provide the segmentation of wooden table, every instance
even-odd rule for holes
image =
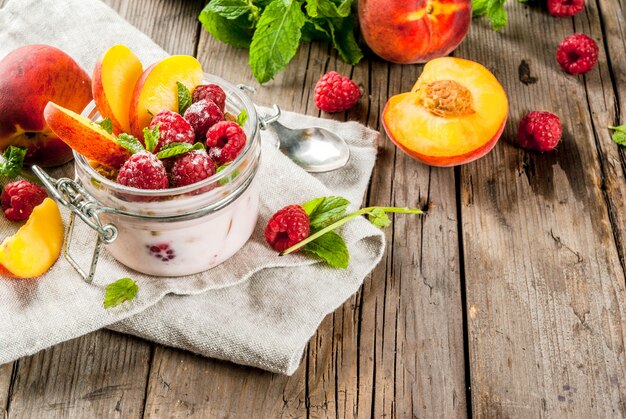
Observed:
[[[0,367],[0,415],[6,408],[11,418],[66,417],[348,417],[613,417],[626,416],[626,259],[626,152],[611,141],[607,126],[626,122],[626,0],[587,0],[586,11],[573,18],[551,18],[542,7],[509,3],[510,23],[504,31],[494,34],[482,20],[475,21],[470,34],[454,55],[479,61],[494,71],[510,96],[510,120],[503,139],[484,159],[455,169],[430,168],[416,162],[397,150],[384,136],[366,200],[368,204],[428,207],[428,217],[398,217],[387,232],[388,246],[383,262],[367,277],[361,290],[322,323],[309,345],[299,370],[291,378],[201,357],[109,331],[99,331]],[[423,67],[394,65],[372,58],[353,68],[343,63],[327,44],[304,45],[286,71],[259,91],[254,100],[264,104],[279,103],[283,108],[318,116],[311,91],[320,74],[332,69],[354,78],[366,91],[359,107],[335,118],[359,121],[380,130],[380,110],[390,95],[409,90]],[[257,86],[247,67],[247,52],[219,44],[203,30],[196,19],[205,0],[107,0],[113,8],[171,53],[196,55],[208,72]],[[530,154],[512,145],[520,115],[536,108],[558,113],[564,125],[564,140],[555,153]],[[582,77],[564,75],[554,59],[557,42],[573,32],[586,32],[600,43],[599,67]],[[523,77],[527,65],[536,82]]]

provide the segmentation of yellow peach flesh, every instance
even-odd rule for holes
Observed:
[[[32,278],[43,274],[55,263],[60,253],[63,241],[64,231],[62,219],[56,203],[51,198],[47,198],[35,208],[26,223],[12,236],[6,238],[0,245],[0,264],[10,275],[21,278]]]

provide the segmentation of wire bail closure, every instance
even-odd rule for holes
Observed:
[[[114,242],[119,234],[115,225],[103,223],[99,214],[106,212],[115,212],[113,209],[101,206],[83,187],[80,183],[68,178],[55,179],[50,176],[38,166],[34,164],[31,168],[56,201],[70,210],[70,214],[65,233],[63,255],[70,264],[81,276],[86,282],[92,283],[103,244],[110,244]],[[70,254],[71,238],[73,232],[75,215],[77,216],[93,230],[97,232],[98,238],[95,246],[90,268],[88,272],[81,268],[77,262]]]

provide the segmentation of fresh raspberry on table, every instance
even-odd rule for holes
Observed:
[[[583,10],[585,6],[585,0],[548,0],[547,3],[548,12],[552,15],[558,17],[568,17],[573,16]]]
[[[214,125],[207,131],[206,138],[206,146],[209,148],[208,153],[210,157],[220,164],[224,164],[233,161],[239,154],[246,144],[246,135],[242,128],[235,122],[227,121],[223,121]]]
[[[184,119],[188,121],[195,133],[195,137],[197,141],[203,141],[209,128],[219,122],[224,120],[224,114],[214,102],[210,100],[204,99],[193,103],[184,113]]]
[[[265,236],[266,240],[271,247],[277,251],[282,252],[292,246],[307,238],[310,233],[310,224],[308,216],[304,210],[300,205],[289,205],[276,212],[269,220],[265,230]]]
[[[215,163],[204,150],[195,150],[184,154],[176,158],[170,171],[170,181],[172,187],[179,187],[195,183],[210,177],[216,173],[216,167]]]
[[[168,182],[167,173],[163,164],[155,155],[147,151],[140,151],[129,158],[122,166],[119,171],[117,178],[117,182],[125,186],[143,189],[164,189],[168,187]]]
[[[195,135],[194,130],[190,124],[180,115],[167,109],[164,109],[155,115],[150,123],[149,128],[152,129],[157,125],[159,125],[160,138],[154,152],[155,153],[168,144],[176,142],[187,143],[193,144],[195,140]]]
[[[344,111],[353,107],[358,101],[361,96],[361,92],[358,85],[347,77],[343,77],[333,70],[322,76],[315,86],[314,93],[314,100],[316,105],[320,110],[331,113]]]
[[[522,148],[544,152],[553,150],[556,146],[561,138],[562,134],[562,129],[559,117],[549,112],[539,111],[533,111],[523,117],[518,127],[518,140],[519,144]]]
[[[6,185],[2,191],[0,198],[2,209],[7,219],[14,221],[22,221],[27,220],[36,206],[42,203],[47,196],[46,190],[39,186],[25,180],[19,180]]]
[[[565,38],[559,45],[557,51],[557,60],[560,65],[567,73],[575,75],[585,73],[592,69],[597,62],[599,49],[597,43],[590,37],[584,34],[574,34]]]
[[[214,102],[219,108],[223,112],[225,111],[225,107],[226,95],[223,89],[219,86],[215,84],[209,84],[205,85],[200,85],[195,88],[192,94],[192,102],[194,103],[198,102],[202,100],[208,100]]]

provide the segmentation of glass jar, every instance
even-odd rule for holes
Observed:
[[[146,190],[124,186],[102,175],[90,165],[85,157],[75,152],[75,164],[76,178],[88,195],[101,207],[98,211],[102,223],[113,224],[117,230],[117,237],[105,247],[115,259],[130,268],[146,274],[158,276],[181,276],[202,272],[223,262],[235,254],[249,239],[256,225],[258,213],[259,197],[257,175],[261,150],[258,117],[254,105],[240,89],[218,77],[205,74],[203,83],[214,83],[222,87],[227,94],[226,111],[236,116],[244,109],[249,117],[243,127],[247,137],[247,143],[237,158],[222,170],[211,177],[197,183],[181,187],[162,190]],[[83,116],[95,121],[101,119],[93,101],[83,112]]]

